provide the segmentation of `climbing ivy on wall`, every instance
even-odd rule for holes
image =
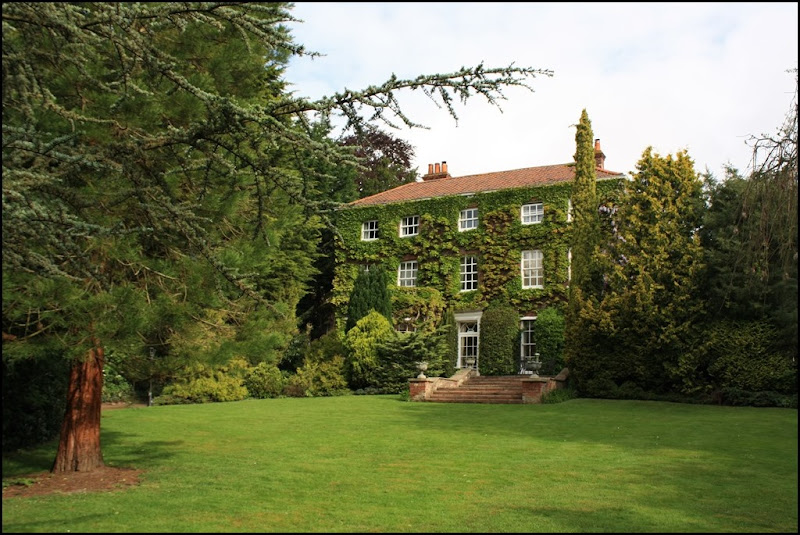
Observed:
[[[510,189],[464,196],[452,196],[400,203],[342,208],[337,214],[336,263],[332,301],[337,311],[337,326],[341,331],[346,320],[347,302],[356,278],[365,265],[381,265],[389,275],[389,285],[393,295],[395,325],[404,317],[424,317],[438,323],[445,308],[450,307],[454,312],[486,308],[489,301],[506,302],[523,314],[533,314],[543,307],[563,305],[567,299],[569,226],[566,221],[571,182],[556,185]],[[542,250],[545,283],[542,289],[523,289],[520,270],[521,250]],[[460,292],[460,259],[462,255],[478,256],[478,290]],[[396,275],[399,262],[416,258],[418,264],[417,287],[397,287]],[[524,226],[520,220],[520,207],[528,202],[542,202],[544,207],[543,222]],[[477,229],[461,232],[457,228],[460,210],[477,207],[479,222]],[[420,215],[419,235],[401,238],[398,231],[402,217]],[[602,202],[612,199],[621,181],[614,179],[597,182],[598,195]],[[377,219],[379,227],[379,239],[371,241],[361,241],[362,222]],[[431,306],[432,290],[437,290],[441,305]],[[402,313],[396,306],[402,301]]]

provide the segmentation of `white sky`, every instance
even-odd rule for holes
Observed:
[[[317,98],[347,89],[358,90],[387,81],[391,74],[410,79],[423,74],[454,72],[463,66],[505,67],[511,64],[555,71],[553,77],[539,76],[529,81],[534,93],[521,88],[507,88],[502,113],[479,96],[456,108],[459,122],[418,92],[404,92],[400,102],[409,118],[431,129],[393,130],[381,127],[415,147],[415,166],[424,174],[429,163],[446,161],[453,176],[571,162],[575,151],[575,125],[585,107],[606,157],[608,170],[632,173],[647,145],[663,156],[687,149],[698,173],[708,169],[720,179],[727,161],[744,173],[751,164],[751,151],[744,142],[750,134],[774,133],[781,125],[794,95],[795,75],[785,71],[798,66],[798,2],[647,3],[385,3],[297,2],[292,14],[305,22],[289,25],[296,42],[326,56],[314,59],[306,57],[293,59],[285,75],[296,95]]]

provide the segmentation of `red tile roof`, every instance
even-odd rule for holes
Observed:
[[[505,189],[550,185],[572,181],[574,176],[574,164],[560,164],[526,168],[457,177],[449,177],[409,183],[380,193],[351,202],[348,206],[362,206],[394,203],[454,195],[459,195]],[[597,179],[623,178],[624,174],[597,168]]]

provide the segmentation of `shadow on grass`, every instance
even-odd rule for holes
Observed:
[[[134,439],[137,435],[118,431],[111,431],[103,429],[101,433],[101,447],[106,465],[114,467],[135,468],[151,466],[159,461],[171,458],[184,442],[180,440],[164,441],[141,441]],[[3,453],[2,462],[2,475],[3,479],[51,470],[58,448],[58,440],[54,439],[35,448]],[[113,456],[108,454],[113,450]]]

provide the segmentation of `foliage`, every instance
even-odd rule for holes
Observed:
[[[265,362],[261,362],[247,370],[244,380],[243,385],[247,390],[249,396],[255,398],[261,399],[279,397],[282,393],[287,381],[287,379],[277,366]]]
[[[330,360],[321,362],[307,360],[302,367],[297,370],[296,374],[290,376],[287,384],[283,394],[294,397],[310,397],[342,395],[349,393],[344,373],[344,357],[336,356]]]
[[[795,76],[795,90],[790,106],[782,124],[774,134],[751,135],[747,142],[752,146],[753,156],[752,172],[747,182],[742,196],[741,215],[743,220],[750,219],[751,223],[741,228],[745,234],[740,263],[746,271],[753,273],[753,279],[765,281],[793,280],[787,287],[787,301],[797,304],[798,214],[798,91],[797,67],[788,71]],[[789,326],[783,334],[791,336],[795,359],[797,355],[797,310],[795,305],[792,318],[785,318],[783,325]]]
[[[378,344],[377,348],[378,364],[375,374],[375,387],[380,390],[375,393],[400,393],[408,390],[408,381],[419,374],[418,362],[427,362],[426,376],[431,377],[446,375],[449,370],[449,354],[446,338],[450,328],[445,326],[432,331],[419,330],[405,333],[387,339]]]
[[[377,381],[375,373],[379,366],[377,349],[379,344],[397,336],[393,327],[385,316],[373,310],[357,322],[355,327],[348,331],[344,340],[344,345],[347,351],[345,362],[345,373],[348,383],[353,390],[376,385]]]
[[[578,397],[576,391],[571,388],[558,388],[547,392],[542,395],[541,400],[541,404],[552,404],[565,402]]]
[[[781,341],[781,348],[790,356],[797,356],[797,269],[781,264],[782,260],[777,248],[777,241],[764,244],[773,250],[762,260],[770,265],[763,265],[760,259],[756,265],[750,253],[744,252],[752,249],[751,240],[756,239],[764,222],[760,202],[768,202],[768,198],[755,196],[749,179],[742,178],[736,170],[728,168],[724,179],[718,182],[709,176],[706,181],[709,206],[705,213],[704,222],[701,234],[708,266],[708,274],[706,282],[708,309],[711,316],[743,320],[768,321],[779,330],[775,337]]]
[[[297,397],[332,395],[340,395],[348,392],[346,379],[344,375],[346,350],[336,331],[332,331],[309,343],[303,359],[302,364],[294,375],[290,375],[283,393],[290,396]]]
[[[571,247],[573,256],[570,285],[581,289],[587,297],[598,296],[602,283],[602,278],[593,257],[600,241],[600,219],[598,209],[596,159],[591,122],[584,108],[576,131],[575,173],[572,195],[572,219]]]
[[[216,367],[207,366],[202,364],[194,364],[185,370],[186,376],[183,380],[174,382],[163,389],[162,395],[154,399],[154,405],[160,405],[182,403],[198,403],[236,401],[244,399],[248,396],[247,388],[242,384],[248,368],[247,362],[243,359],[235,359],[227,365]]]
[[[700,349],[705,355],[703,360],[708,363],[708,372],[714,386],[718,388],[734,388],[751,391],[774,391],[786,394],[797,393],[797,366],[788,356],[775,348],[779,346],[776,329],[767,322],[721,320],[711,325],[706,332],[706,341]]]
[[[720,390],[718,396],[719,402],[726,405],[737,406],[770,407],[792,408],[798,409],[798,398],[797,393],[790,395],[772,391],[757,391],[745,390],[733,387],[728,387]]]
[[[358,193],[358,198],[362,198],[414,181],[417,174],[416,168],[410,167],[414,157],[414,149],[409,143],[373,126],[368,126],[362,133],[346,135],[339,142],[345,146],[354,148],[354,154],[361,162],[364,169],[354,172],[355,189]]]
[[[685,152],[662,157],[647,148],[637,166],[637,172],[626,185],[626,193],[614,220],[619,233],[600,256],[604,266],[608,266],[607,284],[601,301],[584,300],[579,314],[584,327],[586,340],[578,354],[570,354],[569,365],[581,395],[608,395],[617,387],[630,383],[645,392],[663,393],[672,391],[681,380],[681,371],[677,365],[681,355],[690,349],[696,337],[704,306],[697,290],[705,269],[698,231],[702,206],[701,183],[694,170],[692,161]]]
[[[599,298],[602,285],[602,274],[599,263],[594,259],[601,241],[599,207],[596,183],[596,164],[591,123],[584,108],[577,126],[576,137],[576,152],[574,156],[576,166],[572,198],[573,219],[570,244],[572,253],[571,276],[566,317],[566,361],[572,361],[587,345],[587,327],[581,320],[580,312],[587,300]]]
[[[103,371],[102,402],[112,402],[133,401],[135,395],[133,387],[122,374],[117,364],[126,357],[112,353],[106,356],[106,361]]]
[[[445,340],[446,348],[448,357],[445,364],[445,375],[450,376],[455,372],[458,356],[458,327],[452,307],[445,312],[442,325],[446,329]]]
[[[514,308],[506,304],[493,303],[482,313],[479,337],[479,367],[482,375],[490,376],[495,375],[510,375],[518,373],[520,360],[519,349],[519,314]]]
[[[370,311],[375,310],[391,321],[392,317],[392,302],[388,287],[388,276],[382,267],[376,266],[366,270],[362,271],[356,279],[348,304],[346,331],[352,329],[358,321],[367,315]]]
[[[538,312],[533,327],[537,351],[539,352],[542,364],[540,375],[557,375],[565,366],[564,354],[565,338],[565,321],[564,314],[556,307],[547,307]]]

